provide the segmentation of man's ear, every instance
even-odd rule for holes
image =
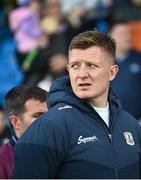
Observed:
[[[67,70],[69,73],[69,64],[67,64]]]
[[[9,119],[13,127],[13,129],[17,137],[19,137],[21,126],[21,121],[20,117],[15,115],[11,115],[10,117],[9,115]]]
[[[118,65],[115,64],[111,66],[110,76],[109,79],[110,81],[114,80],[117,74],[119,69]]]

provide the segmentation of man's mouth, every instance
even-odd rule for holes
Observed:
[[[78,86],[81,87],[88,87],[92,85],[89,83],[79,83]]]

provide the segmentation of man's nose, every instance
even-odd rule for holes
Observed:
[[[82,67],[79,69],[78,76],[80,78],[87,78],[88,76],[88,72],[86,67]]]

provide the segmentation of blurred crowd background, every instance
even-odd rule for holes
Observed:
[[[140,122],[141,116],[141,46],[141,0],[0,0],[0,145],[6,142],[10,135],[10,131],[5,113],[4,96],[10,89],[17,85],[25,83],[26,84],[36,85],[48,91],[53,81],[58,77],[67,74],[66,68],[67,60],[67,52],[70,40],[77,34],[83,31],[97,29],[103,32],[111,34],[115,39],[117,43],[117,48],[116,61],[120,67],[119,75],[112,84],[113,88],[121,100],[124,108],[131,112]]]

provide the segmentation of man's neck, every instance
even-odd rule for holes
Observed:
[[[88,103],[95,107],[99,108],[103,108],[107,107],[108,103],[107,98],[106,100],[98,101],[99,102],[95,101],[91,100],[92,101],[88,101]]]

